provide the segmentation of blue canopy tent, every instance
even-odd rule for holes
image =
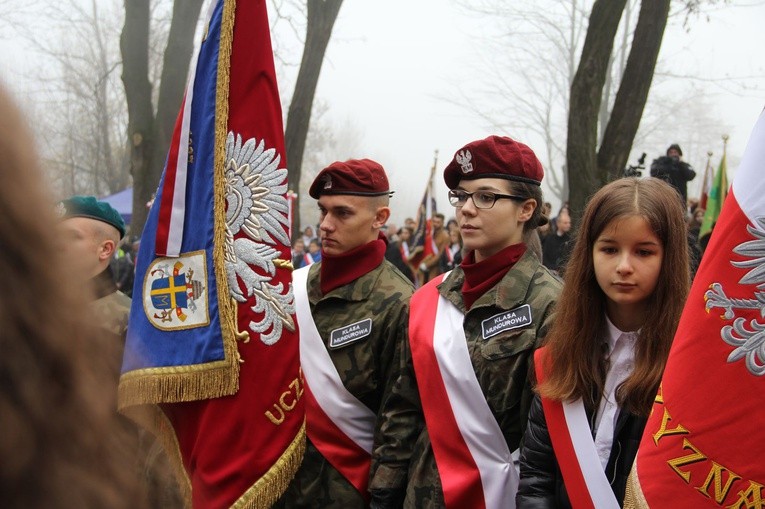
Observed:
[[[108,203],[118,211],[127,225],[130,225],[132,216],[133,188],[128,188],[107,197],[100,198],[100,200]]]

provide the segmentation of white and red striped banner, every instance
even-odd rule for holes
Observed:
[[[518,477],[508,445],[480,387],[471,363],[463,328],[464,315],[446,299],[439,295],[436,287],[446,277],[447,273],[431,280],[411,297],[409,332],[413,360],[424,413],[441,481],[446,506],[450,508],[515,508],[515,497],[518,486]]]
[[[691,289],[670,354],[660,390],[640,446],[628,489],[625,507],[750,507],[762,507],[765,499],[765,463],[761,457],[765,439],[765,329],[765,276],[765,115],[761,114],[752,134]]]
[[[187,176],[189,161],[189,142],[194,88],[201,45],[201,41],[196,44],[189,66],[186,90],[181,108],[177,118],[166,163],[165,174],[165,185],[163,186],[157,228],[155,246],[155,254],[159,256],[178,257],[181,251],[185,218]],[[216,2],[211,2],[206,15],[203,26],[209,26]]]
[[[368,483],[376,415],[347,390],[342,381],[311,316],[307,290],[307,279],[310,267],[306,266],[293,272],[293,285],[296,312],[300,333],[300,357],[306,388],[306,432],[312,443],[322,454],[364,497],[368,498]]]

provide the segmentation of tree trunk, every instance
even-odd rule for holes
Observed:
[[[579,65],[571,87],[566,158],[570,189],[570,205],[574,219],[579,217],[589,195],[605,182],[598,174],[596,156],[598,116],[608,65],[619,23],[626,0],[597,0],[593,7]]]
[[[133,178],[133,212],[131,224],[131,234],[140,236],[146,216],[146,196],[151,194],[153,188],[150,182],[150,162],[154,146],[153,139],[154,119],[152,103],[152,86],[148,79],[149,54],[150,0],[125,0],[125,22],[120,39],[120,46],[123,59],[122,81],[124,85],[128,110],[128,139],[130,158],[130,171]]]
[[[598,156],[598,170],[601,178],[610,180],[620,177],[627,162],[634,138],[639,126],[648,95],[669,13],[670,0],[652,0],[642,2],[639,16],[630,52],[611,115],[604,134],[603,141]]]
[[[125,0],[125,22],[120,41],[123,58],[123,78],[128,106],[128,140],[130,151],[130,165],[133,178],[133,212],[131,224],[131,233],[136,236],[141,234],[148,212],[146,204],[157,187],[166,157],[175,119],[178,113],[187,80],[187,74],[193,46],[193,38],[203,0],[176,0],[164,58],[156,117],[152,103],[152,87],[148,77],[149,60],[150,0]]]
[[[307,0],[307,28],[303,55],[292,99],[289,107],[285,132],[285,142],[288,171],[288,188],[299,194],[293,205],[293,236],[299,235],[300,221],[299,203],[303,196],[300,192],[300,182],[302,171],[302,164],[315,93],[326,49],[343,0]]]

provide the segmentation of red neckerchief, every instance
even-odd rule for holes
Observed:
[[[476,263],[474,251],[469,252],[460,265],[464,272],[465,276],[462,288],[462,292],[465,309],[469,310],[477,299],[496,285],[517,262],[526,251],[526,245],[522,243],[517,243],[506,248],[486,259]]]
[[[331,291],[355,280],[371,271],[380,265],[383,261],[387,245],[387,238],[380,232],[377,239],[340,255],[328,255],[322,249],[322,259],[320,269],[320,286],[322,294],[325,295]]]

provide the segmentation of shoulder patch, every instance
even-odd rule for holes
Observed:
[[[340,327],[330,332],[329,348],[339,348],[360,340],[370,335],[372,331],[372,320],[370,318]]]
[[[518,328],[524,327],[532,323],[532,316],[530,304],[525,305],[506,311],[497,314],[481,322],[483,339],[487,339],[502,332]]]

